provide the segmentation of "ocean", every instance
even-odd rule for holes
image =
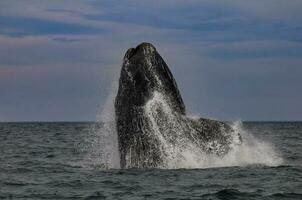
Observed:
[[[186,159],[184,163],[167,168],[153,169],[118,169],[114,164],[115,154],[109,149],[104,147],[109,142],[102,132],[106,131],[103,123],[89,123],[39,122],[31,123],[0,123],[0,199],[142,199],[232,199],[248,200],[253,199],[261,200],[294,199],[302,199],[302,122],[244,122],[240,125],[246,136],[247,146],[220,160],[210,158],[202,159],[197,161]]]

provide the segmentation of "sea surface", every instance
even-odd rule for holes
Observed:
[[[295,199],[302,200],[302,122],[242,122],[242,128],[251,136],[257,139],[257,143],[251,142],[247,151],[234,158],[230,162],[226,159],[218,164],[199,165],[185,168],[180,167],[173,169],[107,169],[101,164],[104,157],[104,150],[97,153],[103,143],[91,143],[95,134],[96,126],[102,126],[101,124],[89,123],[57,123],[0,123],[0,199],[119,199],[123,200],[130,199],[226,199],[232,200],[237,199],[244,200],[253,199],[262,200]],[[269,152],[273,146],[274,152],[271,156]],[[260,148],[254,152],[250,150],[254,148]],[[269,144],[269,148],[263,148]]]

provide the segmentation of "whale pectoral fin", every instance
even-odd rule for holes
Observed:
[[[232,138],[235,132],[231,126],[224,122],[208,119],[202,118],[198,118],[200,119],[189,119],[190,123],[190,126],[196,131],[195,135],[191,136],[196,138],[193,139],[198,139],[199,143],[205,151],[205,152],[217,154],[217,155],[222,156],[226,154],[230,149],[230,145],[232,141]]]
[[[233,130],[232,129],[231,126],[224,122],[222,122],[214,120],[202,118],[198,118],[200,119],[191,119],[191,122],[195,129],[196,129],[200,132],[206,135],[210,134],[213,135],[213,133],[219,133],[223,131],[225,132],[229,132]]]

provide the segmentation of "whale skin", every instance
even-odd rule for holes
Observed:
[[[168,66],[153,45],[149,43],[142,43],[135,48],[128,49],[124,57],[119,82],[119,86],[117,95],[115,99],[115,117],[120,157],[120,164],[121,168],[149,168],[164,167],[168,158],[170,159],[182,159],[181,154],[186,148],[191,148],[195,151],[201,151],[207,154],[213,154],[222,157],[230,151],[235,138],[240,145],[241,139],[240,133],[236,132],[230,125],[224,122],[202,118],[191,118],[186,115],[186,109],[176,82]]]

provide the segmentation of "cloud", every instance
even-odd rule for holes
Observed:
[[[275,57],[288,59],[291,58],[300,58],[302,55],[302,43],[298,42],[287,41],[279,40],[258,40],[254,41],[249,41],[233,42],[218,44],[209,45],[207,53],[208,56],[218,59],[234,59],[255,58],[268,58]]]
[[[299,0],[284,1],[282,0],[260,0],[248,1],[233,0],[229,1],[225,1],[225,4],[227,4],[233,7],[242,11],[256,17],[262,17],[275,20],[285,21],[293,23],[297,23],[300,24],[302,19],[302,12],[301,14],[300,9],[302,6],[302,2]]]
[[[302,83],[299,77],[301,73],[302,36],[300,1],[284,2],[280,0],[270,0],[245,2],[241,1],[195,0],[140,1],[136,0],[118,1],[114,0],[96,1],[80,1],[68,0],[63,2],[58,0],[48,1],[44,0],[38,1],[30,0],[25,2],[14,0],[0,1],[0,87],[1,93],[0,106],[1,120],[93,120],[98,110],[98,104],[103,104],[110,89],[112,80],[118,77],[123,55],[128,47],[134,47],[142,41],[152,42],[167,62],[176,78],[190,112],[200,113],[204,116],[225,119],[302,119],[301,115],[293,108],[299,106],[302,98],[298,89]]]
[[[95,34],[104,31],[103,29],[99,28],[88,27],[75,24],[71,24],[64,22],[54,22],[50,20],[43,20],[35,18],[25,17],[16,17],[0,16],[0,21],[2,29],[1,28],[0,33],[11,36],[15,37],[19,36],[20,37],[30,35],[39,35],[62,34],[82,34],[93,33]]]

